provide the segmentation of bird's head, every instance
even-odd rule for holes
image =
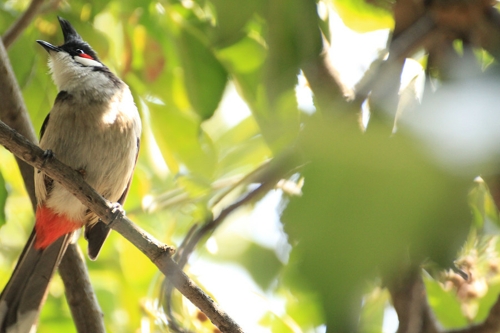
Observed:
[[[60,90],[71,90],[75,88],[81,87],[85,88],[86,84],[98,83],[102,72],[108,72],[107,67],[98,59],[97,55],[87,42],[85,42],[68,21],[58,16],[58,18],[64,37],[64,44],[57,46],[42,40],[36,40],[49,54],[49,63],[54,81]]]

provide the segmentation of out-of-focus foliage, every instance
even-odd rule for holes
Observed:
[[[295,89],[301,66],[321,52],[322,38],[336,32],[328,31],[329,14],[334,8],[347,26],[359,32],[392,27],[388,1],[370,1],[246,0],[78,1],[46,3],[41,13],[10,48],[8,53],[35,128],[39,129],[57,93],[48,72],[46,52],[34,42],[37,38],[59,45],[63,41],[56,16],[67,18],[88,43],[94,47],[102,61],[131,87],[144,124],[140,156],[125,208],[129,217],[163,242],[178,247],[192,226],[210,219],[256,186],[248,182],[270,160],[292,150],[301,165],[288,165],[288,182],[279,186],[283,199],[277,209],[256,215],[259,206],[269,198],[240,209],[200,246],[185,271],[189,274],[198,261],[243,270],[265,305],[251,308],[241,294],[233,295],[238,307],[225,309],[239,322],[258,312],[259,318],[244,328],[248,332],[323,332],[325,327],[348,331],[355,322],[363,332],[381,332],[390,302],[382,283],[374,283],[378,274],[394,274],[406,260],[422,261],[427,258],[445,268],[452,267],[456,252],[465,239],[472,219],[474,228],[460,256],[463,267],[480,271],[476,284],[461,294],[450,273],[447,278],[430,274],[425,278],[430,303],[444,327],[458,327],[484,318],[500,287],[495,270],[497,241],[486,232],[499,220],[485,183],[477,183],[466,201],[474,174],[491,161],[477,161],[472,169],[452,169],[434,157],[444,141],[426,141],[426,133],[403,122],[396,136],[383,121],[370,123],[367,133],[361,133],[354,115],[332,117],[328,114],[305,115],[298,107]],[[92,282],[109,332],[168,332],[162,290],[163,279],[148,259],[121,237],[112,232],[97,262],[88,262]],[[4,210],[7,223],[0,228],[0,286],[6,282],[33,224],[33,213],[13,157],[5,149],[0,151],[0,222]],[[41,316],[39,332],[74,332],[61,280],[57,276],[51,284],[49,297]],[[211,323],[177,292],[172,293],[172,314],[182,326],[197,332],[215,332]],[[14,0],[0,3],[0,33],[4,32],[27,7],[28,1]],[[238,282],[230,273],[216,276],[228,286]],[[278,227],[254,232],[259,223]],[[192,277],[203,287],[204,274]],[[247,218],[246,227],[234,227]],[[304,184],[302,197],[292,197],[301,192],[302,179]],[[283,226],[276,222],[283,212]],[[337,115],[347,110],[334,110]]]
[[[6,218],[5,213],[5,206],[8,194],[8,192],[6,186],[5,181],[1,173],[0,174],[0,226],[1,226],[6,223],[5,222]]]
[[[394,2],[390,0],[377,0],[373,1],[355,0],[333,0],[333,3],[337,11],[346,25],[350,28],[358,32],[366,32],[379,29],[390,28],[394,27],[394,21],[390,9]]]

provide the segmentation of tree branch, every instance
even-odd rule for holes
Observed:
[[[5,49],[0,41],[0,102],[0,119],[9,126],[15,129],[29,140],[33,142],[38,142],[33,128],[17,82]],[[18,163],[22,176],[24,180],[26,189],[30,197],[33,207],[36,208],[36,200],[34,190],[34,172],[32,166],[22,161],[16,155],[16,160]]]
[[[59,272],[63,280],[65,288],[67,301],[72,313],[73,319],[78,332],[86,332],[91,333],[106,332],[103,319],[103,314],[100,308],[91,284],[80,248],[76,244],[71,244],[67,249],[59,267]],[[84,318],[87,320],[76,320],[79,318]],[[96,321],[94,318],[100,318]],[[72,259],[79,258],[79,260]]]
[[[78,172],[67,166],[55,158],[47,159],[43,157],[45,152],[0,121],[0,143],[15,155],[46,174],[51,178],[61,184],[99,217],[105,223],[123,236],[146,255],[160,270],[163,274],[169,278],[177,289],[196,306],[223,332],[243,332],[241,328],[206,294],[181,270],[171,257],[173,253],[173,248],[163,244],[138,227],[119,210],[101,196],[86,183]]]
[[[309,61],[301,66],[301,68],[307,80],[314,95],[315,103],[320,110],[327,112],[342,113],[350,109],[351,104],[347,100],[350,94],[348,90],[342,82],[338,73],[330,62],[328,55],[328,51],[325,48],[318,56],[313,59],[309,59]]]
[[[251,183],[259,183],[260,185],[255,189],[236,202],[223,209],[216,218],[209,219],[200,227],[196,224],[192,226],[173,258],[180,268],[183,269],[192,253],[200,240],[210,234],[233,212],[244,205],[254,202],[274,188],[277,182],[290,172],[290,166],[295,165],[292,154],[287,153],[279,158],[263,164],[248,174],[230,189],[220,196],[216,201],[217,204],[226,195],[238,186]],[[181,327],[173,314],[170,300],[172,295],[173,288],[171,283],[166,280],[162,286],[165,299],[165,312],[169,322],[169,328],[175,332],[184,333],[190,332]]]
[[[427,297],[425,287],[420,272],[420,268],[416,267],[407,267],[395,277],[388,282],[388,289],[391,295],[393,305],[398,315],[399,323],[397,333],[439,333],[436,321],[430,308],[427,301]]]
[[[39,11],[40,8],[44,1],[45,0],[32,0],[29,6],[25,12],[9,27],[2,37],[3,43],[6,49],[8,49],[24,30],[28,26]]]

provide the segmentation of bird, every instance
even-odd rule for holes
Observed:
[[[42,40],[36,40],[48,53],[50,71],[58,92],[53,107],[45,119],[41,128],[39,145],[44,151],[44,157],[49,159],[55,157],[80,173],[84,180],[106,199],[122,205],[129,190],[139,151],[141,132],[141,119],[129,87],[103,64],[96,53],[67,20],[57,17],[65,40],[62,45],[57,46]],[[34,229],[7,284],[0,295],[0,332],[29,333],[36,328],[39,313],[46,297],[49,282],[74,234],[85,227],[84,235],[88,242],[88,255],[91,260],[96,259],[111,229],[74,196],[59,183],[47,176],[43,171],[35,169],[34,175],[37,203]]]

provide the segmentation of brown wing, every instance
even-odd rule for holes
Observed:
[[[88,255],[91,260],[95,260],[99,254],[104,242],[108,236],[111,230],[105,223],[100,220],[92,226],[85,228],[85,237],[88,242]],[[123,205],[130,189],[130,185],[132,180],[132,175],[129,180],[125,190],[117,202],[121,205]],[[136,165],[140,147],[140,140],[141,139],[137,138],[137,151],[135,163]]]

